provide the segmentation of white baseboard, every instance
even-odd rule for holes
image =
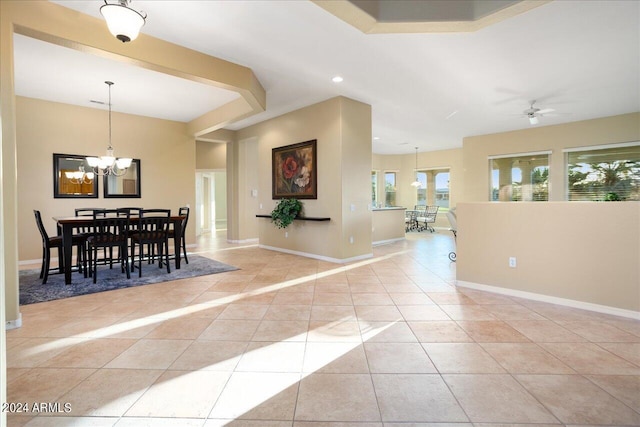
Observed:
[[[42,258],[38,258],[40,259],[28,260],[23,260],[18,262],[18,265],[25,265],[36,264],[41,265],[42,263]],[[58,256],[55,257],[51,257],[51,264],[53,264],[57,265]],[[73,258],[73,262],[75,262],[75,255]]]
[[[252,239],[234,240],[227,239],[227,243],[240,244],[254,243],[258,243],[259,239],[257,238],[250,238]]]
[[[524,291],[516,290],[494,286],[481,284],[459,280],[457,280],[455,285],[463,287],[500,294],[559,305],[607,314],[640,320],[640,312],[592,303],[569,299],[540,294]]]
[[[377,246],[392,243],[399,241],[406,240],[405,236],[400,238],[389,239],[377,241],[372,242],[372,246]]]
[[[258,247],[265,249],[286,253],[305,257],[335,263],[346,263],[368,259],[373,257],[372,253],[344,259],[340,259],[314,254],[297,251],[290,250],[282,248],[273,247],[265,245],[258,245]]]
[[[22,325],[22,314],[18,312],[18,318],[14,320],[10,320],[6,321],[5,325],[5,329],[8,330],[20,328]]]

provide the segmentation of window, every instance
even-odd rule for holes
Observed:
[[[450,176],[449,171],[436,171],[435,180],[435,204],[441,208],[449,208],[449,182]]]
[[[416,204],[419,206],[427,206],[427,173],[418,171],[417,174],[417,181],[421,183],[421,186],[417,190],[417,200]]]
[[[492,179],[490,201],[548,201],[549,175],[549,152],[521,154],[515,156],[505,157],[490,157],[491,178]]]
[[[604,200],[613,201],[623,200],[640,201],[640,143],[636,142],[628,144],[619,144],[586,149],[566,149],[568,201],[600,201]]]
[[[421,187],[417,189],[417,205],[421,206],[432,205],[436,205],[442,208],[449,208],[449,169],[432,169],[434,170],[419,171],[417,174],[417,180],[421,183]]]
[[[378,173],[377,171],[373,171],[371,172],[372,182],[372,197],[371,199],[372,203],[372,207],[377,207],[378,205],[377,191],[378,187],[377,182],[378,177]]]
[[[396,172],[385,172],[385,206],[387,207],[396,206]]]

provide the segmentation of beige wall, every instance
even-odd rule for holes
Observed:
[[[416,204],[417,194],[414,188],[410,184],[415,180],[416,158],[415,153],[403,155],[373,155],[373,170],[379,171],[378,192],[378,199],[384,202],[384,171],[397,171],[397,202],[399,206],[412,207]],[[462,148],[418,153],[418,170],[439,169],[450,169],[450,206],[453,207],[457,201],[461,200],[464,171],[463,166],[463,155]]]
[[[417,191],[410,185],[415,179],[416,157],[414,153],[405,155],[373,155],[372,169],[379,172],[378,177],[378,202],[384,204],[385,197],[384,186],[384,171],[397,172],[397,205],[411,209],[417,203]],[[464,180],[463,153],[462,148],[418,153],[418,170],[439,169],[449,168],[450,174],[450,196],[449,207],[455,207],[457,202],[462,200],[463,184]],[[449,223],[444,215],[437,215],[435,227],[449,227]]]
[[[549,174],[550,180],[549,200],[554,201],[565,201],[566,180],[563,149],[586,146],[634,141],[640,140],[640,112],[616,116],[552,126],[533,127],[523,130],[464,138],[463,144],[464,180],[463,184],[464,194],[459,200],[468,201],[488,201],[490,185],[488,156],[551,150]]]
[[[635,311],[640,310],[640,202],[557,202],[489,203],[458,203],[457,280],[512,290],[521,291]],[[508,266],[508,257],[516,257],[516,269]]]
[[[141,198],[107,199],[102,198],[102,178],[99,179],[99,199],[53,199],[53,153],[89,155],[101,155],[105,152],[108,140],[107,114],[105,110],[80,107],[28,98],[17,97],[18,183],[18,219],[19,257],[20,261],[41,259],[41,238],[35,225],[33,209],[40,210],[49,234],[55,234],[55,223],[51,218],[57,216],[73,216],[75,207],[101,207],[138,206],[148,208],[170,208],[175,213],[180,206],[195,205],[195,139],[186,134],[186,125],[182,123],[125,114],[113,113],[112,142],[116,156],[125,156],[141,159]],[[187,230],[187,242],[195,242],[194,225],[190,224]]]
[[[405,218],[405,209],[399,208],[391,208],[387,209],[374,209],[372,212],[372,238],[373,244],[387,242],[406,238],[405,237],[405,231],[406,227]]]
[[[264,111],[266,103],[266,92],[250,69],[143,34],[139,36],[135,43],[120,43],[112,37],[106,29],[103,19],[82,14],[47,1],[0,1],[0,106],[2,133],[1,143],[2,161],[0,172],[2,191],[0,225],[2,233],[3,252],[2,257],[3,267],[0,271],[0,290],[5,296],[6,320],[12,327],[20,324],[18,298],[18,183],[15,97],[13,69],[13,31],[27,36],[163,73],[238,92],[240,97],[187,123],[186,128],[189,135],[207,134],[237,120]]]
[[[477,284],[494,286],[636,311],[640,310],[640,279],[638,271],[640,236],[640,204],[636,202],[612,203],[564,202],[566,182],[563,149],[640,140],[640,112],[617,116],[545,127],[534,127],[525,130],[465,138],[463,146],[464,174],[462,202],[487,202],[458,204],[458,246],[457,279]],[[524,202],[488,203],[490,185],[488,156],[541,151],[550,150],[550,202]],[[515,270],[508,267],[509,256],[516,256],[518,266]]]
[[[342,97],[338,97],[284,115],[238,131],[239,181],[239,206],[244,207],[248,213],[240,227],[240,236],[250,237],[241,230],[257,230],[257,235],[262,245],[339,260],[347,259],[371,254],[371,212],[368,208],[369,202],[369,175],[371,168],[371,117],[370,106]],[[267,219],[256,219],[255,214],[269,214],[278,201],[271,199],[271,153],[273,148],[305,141],[317,139],[318,200],[303,200],[305,216],[330,217],[330,222],[297,221],[286,230],[279,230]],[[258,198],[252,198],[250,189],[258,189]],[[250,175],[249,171],[257,171],[257,176]]]
[[[226,144],[222,143],[201,141],[196,141],[196,169],[201,170],[221,170],[226,168]]]

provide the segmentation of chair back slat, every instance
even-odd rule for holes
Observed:
[[[124,210],[128,210],[130,212],[130,216],[140,216],[140,212],[144,209],[141,207],[121,207],[120,209]]]
[[[75,217],[93,217],[96,211],[101,212],[105,210],[102,208],[75,208]],[[89,234],[93,231],[91,226],[80,226],[75,228],[80,232],[78,233]]]
[[[34,210],[35,219],[44,244],[45,244],[45,246],[49,239],[48,234],[43,224],[41,216],[41,212],[38,210]]]
[[[179,216],[183,216],[186,217],[182,220],[181,224],[181,228],[182,233],[183,237],[187,226],[187,225],[189,217],[190,209],[189,207],[180,207],[179,210]]]
[[[127,240],[130,226],[130,212],[125,209],[96,209],[93,213],[92,229],[93,237],[92,244],[96,245],[107,244]]]
[[[167,240],[170,221],[171,211],[168,209],[142,209],[137,221],[137,225],[135,234],[137,239],[144,242],[155,242]]]

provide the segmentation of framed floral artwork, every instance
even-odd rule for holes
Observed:
[[[317,139],[272,149],[272,199],[292,198],[305,199],[317,199],[317,159],[316,151]]]

